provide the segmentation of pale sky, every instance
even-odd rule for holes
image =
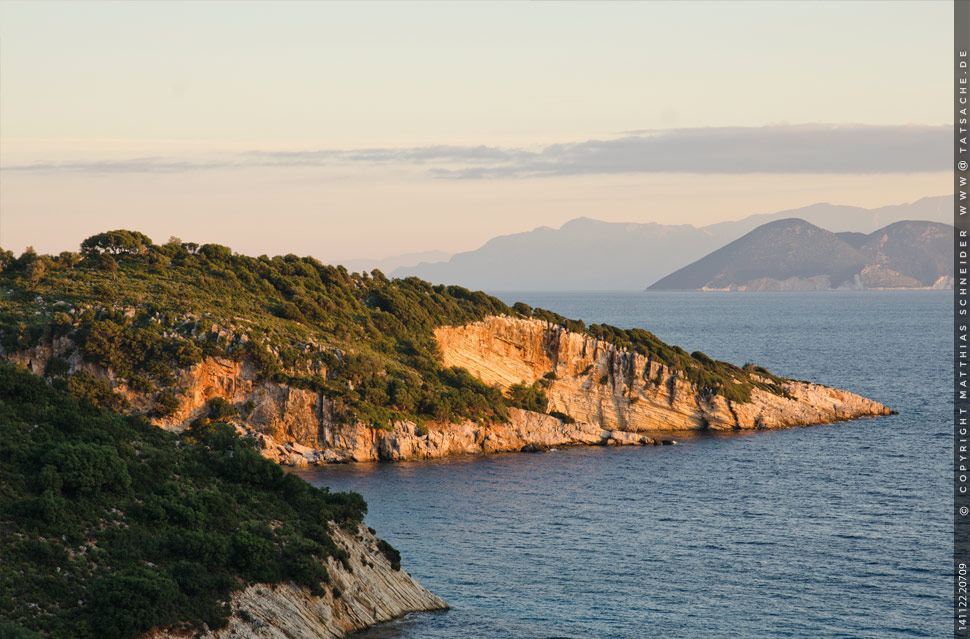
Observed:
[[[85,236],[113,228],[135,228],[162,242],[174,235],[192,241],[222,243],[248,254],[306,253],[327,261],[438,249],[455,252],[475,248],[494,235],[559,225],[577,216],[617,221],[703,224],[823,202],[874,207],[950,192],[949,148],[952,3],[947,1],[717,2],[436,2],[430,3],[0,2],[0,246],[20,252],[28,244],[44,252],[74,249]]]

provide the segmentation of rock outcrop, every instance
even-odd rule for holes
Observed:
[[[333,558],[328,559],[330,586],[324,596],[312,596],[308,589],[288,583],[274,585],[256,584],[234,594],[231,601],[232,615],[228,626],[198,634],[180,630],[156,629],[143,635],[142,639],[184,639],[187,635],[204,639],[283,639],[308,638],[335,639],[356,631],[412,612],[444,610],[448,608],[445,602],[421,586],[407,572],[393,569],[390,562],[378,548],[376,537],[362,526],[354,535],[334,525],[331,535],[335,542],[348,553],[350,570]]]
[[[508,422],[423,423],[397,422],[392,429],[375,428],[363,423],[340,423],[324,395],[259,378],[249,363],[211,357],[179,373],[180,405],[170,417],[152,419],[163,428],[179,431],[207,412],[209,400],[219,396],[238,408],[237,428],[257,439],[265,455],[281,463],[299,466],[354,461],[428,459],[456,455],[536,450],[577,445],[656,445],[655,431],[768,429],[819,424],[891,413],[886,406],[848,392],[806,382],[785,380],[786,397],[755,388],[748,403],[731,402],[719,395],[703,395],[678,371],[650,358],[540,320],[494,317],[470,325],[438,328],[435,333],[445,365],[463,367],[488,384],[507,389],[511,384],[542,381],[549,402],[545,410],[570,416],[575,423],[543,413],[511,409]],[[67,359],[74,370],[85,370],[111,382],[115,391],[125,396],[136,411],[148,413],[152,407],[151,397],[128,388],[107,371],[82,361],[70,341],[62,340],[7,357],[40,374],[53,354]]]
[[[715,430],[777,428],[827,423],[892,413],[886,406],[851,393],[812,383],[787,380],[784,385],[790,399],[755,387],[749,403],[732,402],[719,395],[703,396],[680,372],[641,354],[618,349],[610,343],[542,321],[495,317],[467,326],[437,328],[436,335],[446,365],[463,367],[485,382],[506,388],[515,383],[531,384],[543,379],[549,401],[548,410],[561,412],[583,422],[595,423],[606,429],[632,432],[707,429]]]

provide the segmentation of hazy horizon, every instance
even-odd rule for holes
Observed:
[[[880,29],[871,29],[872,5],[866,2],[518,3],[194,3],[22,2],[0,1],[0,246],[49,252],[74,249],[83,238],[108,229],[134,228],[161,242],[171,236],[223,244],[250,255],[295,253],[333,262],[433,251],[456,253],[476,249],[493,237],[586,217],[611,222],[705,225],[826,202],[870,208],[907,202],[951,191],[948,73],[951,8],[948,2],[893,2],[879,7]]]
[[[328,258],[312,254],[308,255],[329,264],[340,264],[348,267],[349,271],[371,270],[378,268],[386,271],[388,275],[395,267],[381,262],[407,266],[425,262],[447,261],[456,254],[478,250],[493,239],[546,229],[558,230],[572,222],[583,219],[616,224],[643,224],[660,223],[649,220],[636,222],[628,220],[607,221],[587,216],[579,216],[566,219],[559,224],[534,226],[526,228],[508,230],[487,238],[481,243],[468,249],[453,251],[434,249],[418,251],[411,251],[382,255],[358,255],[346,257]],[[735,218],[720,219],[706,224],[693,224],[685,222],[679,224],[700,228],[725,222],[735,222],[746,218],[823,205],[852,206],[836,202],[814,202],[804,206],[778,211],[761,211]],[[24,249],[31,248],[40,253],[56,254],[62,251],[74,251],[86,237],[79,237],[75,245],[43,250],[34,245],[25,245]],[[163,243],[176,236],[156,237],[139,228],[124,227],[128,230],[142,232],[154,242]],[[909,202],[894,202],[883,206],[905,205],[924,199],[953,196],[951,194],[925,196]],[[188,236],[177,238],[187,242],[198,242],[195,237]],[[252,255],[257,254],[242,251],[230,246],[237,253]],[[116,229],[104,228],[91,234]],[[8,251],[12,248],[0,244],[0,248]],[[285,251],[271,255],[282,255],[293,251]],[[859,207],[868,210],[881,207]],[[19,254],[23,249],[14,252]]]

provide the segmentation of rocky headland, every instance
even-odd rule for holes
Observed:
[[[187,635],[202,639],[289,639],[309,637],[324,639],[337,639],[355,631],[414,612],[446,610],[448,606],[444,601],[421,586],[405,571],[393,568],[387,557],[380,551],[377,538],[363,525],[355,534],[333,525],[331,532],[332,539],[349,554],[348,567],[333,558],[328,559],[327,567],[333,587],[323,596],[313,596],[307,588],[288,583],[271,585],[255,584],[233,594],[231,604],[234,612],[225,628]],[[165,629],[155,629],[143,635],[141,639],[182,639],[187,636],[184,632]]]
[[[682,372],[653,358],[543,320],[498,316],[462,326],[444,326],[434,331],[443,364],[465,368],[485,383],[507,391],[513,384],[542,384],[547,400],[545,412],[510,408],[508,421],[423,422],[397,421],[392,428],[376,428],[364,422],[343,423],[336,418],[330,402],[323,394],[264,379],[248,361],[213,357],[178,372],[179,406],[168,417],[152,419],[160,427],[179,432],[206,413],[210,401],[220,397],[240,410],[233,422],[239,430],[256,438],[266,456],[284,464],[299,466],[344,462],[421,460],[456,455],[539,450],[578,445],[652,445],[664,443],[659,431],[772,429],[820,424],[891,414],[889,407],[849,392],[798,380],[783,380],[783,394],[754,387],[747,402],[732,401],[721,395],[705,393]],[[7,357],[41,375],[51,355],[65,358],[73,370],[83,370],[111,382],[114,391],[125,397],[134,411],[151,415],[154,396],[136,391],[114,377],[110,371],[85,361],[70,339],[63,338]]]

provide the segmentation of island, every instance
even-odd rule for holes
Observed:
[[[870,233],[847,232],[833,233],[801,219],[789,218],[763,224],[749,233],[650,285],[646,291],[683,290],[729,291],[862,290],[937,289],[952,288],[952,226],[935,222],[907,220],[896,222]]]

